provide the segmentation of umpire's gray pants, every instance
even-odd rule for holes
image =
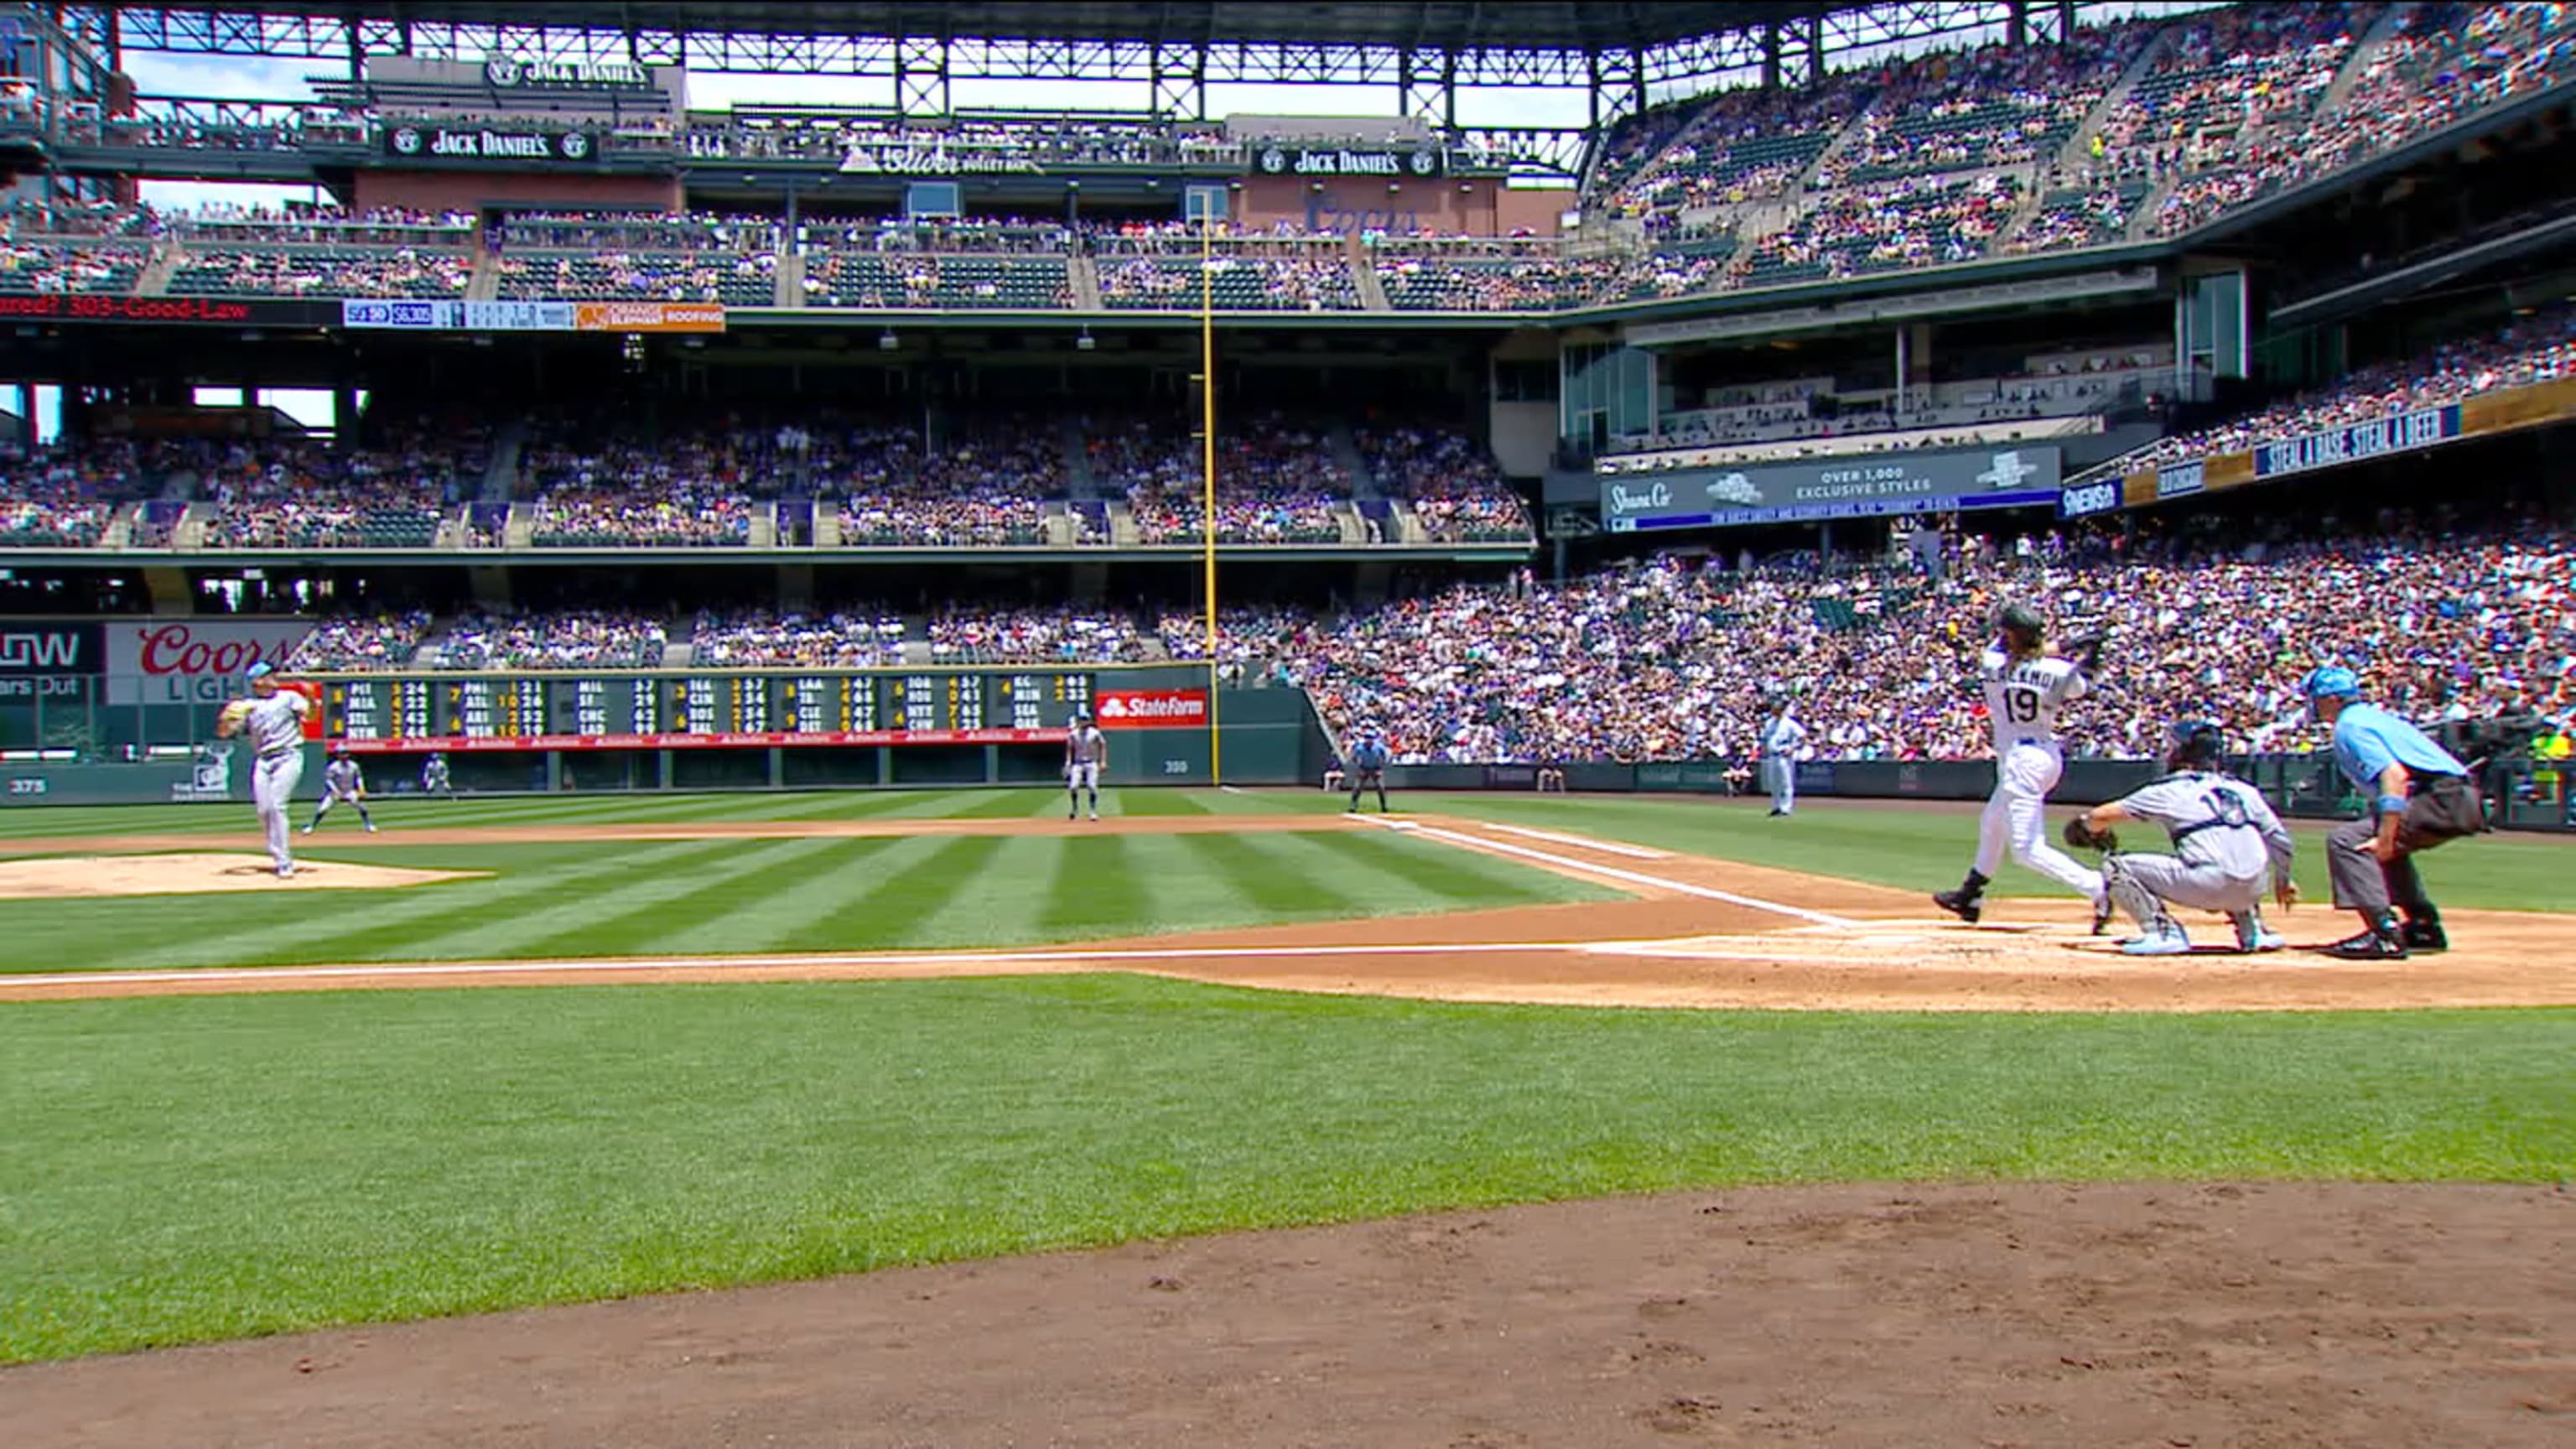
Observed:
[[[2173,925],[2167,905],[2231,914],[2259,909],[2268,877],[2262,871],[2250,877],[2233,876],[2214,864],[2189,862],[2170,854],[2116,853],[2105,858],[2103,878],[2110,897],[2135,920],[2142,930],[2156,931]]]

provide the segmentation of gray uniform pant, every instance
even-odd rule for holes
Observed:
[[[1763,782],[1771,798],[1772,808],[1785,813],[1793,809],[1795,800],[1795,761],[1779,757],[1767,757],[1761,763]]]
[[[2257,910],[2263,898],[2269,870],[2247,877],[2234,876],[2214,864],[2189,862],[2170,854],[2115,853],[2105,858],[2103,878],[2110,897],[2146,931],[2159,931],[2173,926],[2167,905],[2231,914]]]
[[[2327,854],[2335,906],[2376,917],[2396,906],[2412,920],[2435,914],[2411,856],[2461,836],[2479,833],[2486,828],[2482,803],[2464,779],[2452,775],[2419,779],[2396,832],[2397,858],[2384,865],[2364,849],[2378,834],[2377,814],[2341,824],[2329,833]]]
[[[252,799],[265,832],[267,845],[274,865],[282,868],[291,865],[289,807],[303,768],[302,750],[292,749],[259,756],[253,761],[251,779]]]

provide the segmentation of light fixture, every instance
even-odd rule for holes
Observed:
[[[1095,350],[1096,342],[1086,324],[1082,329],[1077,339],[1076,344],[1077,349],[1086,352]]]
[[[877,344],[880,350],[889,351],[897,350],[899,341],[894,331],[889,328],[880,332]]]

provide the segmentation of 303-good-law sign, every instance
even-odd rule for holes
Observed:
[[[1208,701],[1205,689],[1151,691],[1101,690],[1096,701],[1096,716],[1103,730],[1205,727],[1208,721]]]

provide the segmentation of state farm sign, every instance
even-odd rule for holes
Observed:
[[[149,704],[218,702],[245,692],[240,673],[255,661],[281,668],[313,627],[308,621],[211,619],[110,624],[107,651],[108,696],[110,704]]]
[[[1098,723],[1103,730],[1205,727],[1208,721],[1208,703],[1205,689],[1156,691],[1102,690],[1095,701]]]

